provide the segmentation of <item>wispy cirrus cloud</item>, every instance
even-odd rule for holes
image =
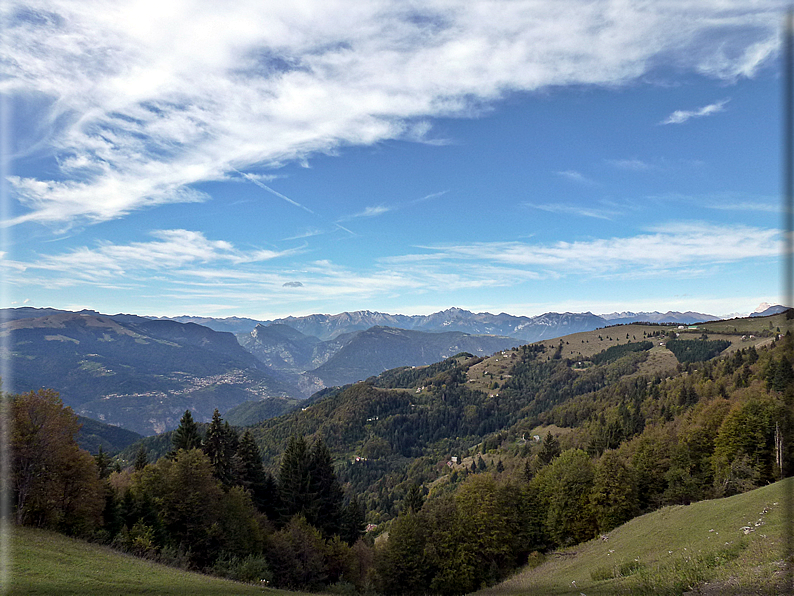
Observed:
[[[600,219],[611,220],[620,213],[614,210],[602,209],[573,205],[557,203],[548,203],[544,204],[530,203],[524,203],[524,206],[548,212]]]
[[[516,242],[475,243],[465,245],[423,246],[427,253],[394,257],[395,262],[435,262],[478,261],[514,267],[534,267],[541,271],[553,271],[563,275],[576,272],[599,275],[620,271],[619,277],[629,278],[643,271],[643,275],[654,271],[667,273],[680,268],[690,270],[709,265],[736,262],[757,258],[777,258],[781,249],[781,234],[779,230],[737,225],[685,224],[677,223],[659,227],[638,235],[547,244]]]
[[[646,171],[656,169],[657,166],[646,161],[634,158],[630,159],[608,159],[604,161],[610,165],[620,169],[634,171]]]
[[[361,211],[351,215],[341,217],[338,221],[348,221],[353,219],[377,217],[394,210],[393,207],[382,205],[370,206]]]
[[[225,179],[233,170],[263,169],[356,145],[371,145],[391,138],[432,143],[432,118],[476,115],[508,93],[568,85],[620,85],[638,79],[656,64],[663,62],[725,80],[751,75],[776,52],[781,4],[775,1],[705,0],[697,3],[593,2],[586,0],[557,3],[504,0],[430,1],[419,4],[388,0],[347,3],[265,3],[243,0],[230,7],[195,0],[154,7],[148,0],[117,3],[13,0],[2,5],[4,43],[0,49],[0,91],[13,99],[29,100],[39,133],[21,151],[33,149],[55,155],[59,168],[50,176],[15,177],[9,181],[18,207],[6,225],[34,222],[61,225],[107,221],[141,209],[169,203],[206,200],[210,197],[194,188],[197,183]],[[722,109],[716,104],[673,117],[676,122]]]
[[[777,203],[767,200],[751,201],[716,202],[706,204],[706,208],[725,211],[746,211],[755,212],[778,213],[782,211],[781,206]]]
[[[357,213],[340,217],[337,221],[341,222],[355,219],[376,217],[387,213],[397,211],[415,205],[441,197],[447,194],[448,190],[431,193],[421,197],[401,203],[390,205],[385,205],[369,206]]]
[[[29,289],[39,287],[57,291],[80,287],[127,297],[133,291],[139,300],[167,298],[171,314],[190,311],[199,304],[231,301],[240,312],[261,313],[264,304],[272,312],[287,314],[305,310],[328,309],[331,304],[346,305],[338,310],[348,310],[388,298],[406,299],[426,295],[441,301],[453,291],[495,288],[516,288],[533,281],[588,277],[615,280],[714,277],[722,267],[734,263],[778,259],[782,235],[779,230],[737,225],[718,226],[700,223],[671,223],[630,236],[547,243],[529,241],[491,242],[417,247],[417,252],[378,258],[356,269],[327,259],[306,262],[299,249],[289,251],[243,250],[228,241],[208,239],[204,234],[187,230],[159,230],[149,242],[107,243],[39,256],[28,262],[0,260],[5,279],[11,284],[23,283]]]
[[[598,184],[596,181],[590,178],[575,170],[566,170],[564,171],[559,171],[553,172],[557,175],[580,184],[590,186],[594,186]]]
[[[715,114],[724,111],[724,107],[731,99],[724,99],[719,101],[694,110],[676,110],[665,119],[658,124],[662,125],[673,124],[681,124],[693,118],[698,118]]]
[[[20,264],[25,271],[46,271],[56,279],[60,278],[62,282],[75,284],[92,281],[104,282],[130,275],[133,280],[136,276],[149,275],[153,272],[163,272],[167,274],[175,270],[201,264],[212,266],[242,265],[262,262],[299,254],[303,249],[280,251],[261,249],[246,251],[238,250],[229,242],[222,240],[210,240],[201,232],[179,229],[155,231],[151,233],[155,240],[125,244],[102,242],[97,248],[82,247],[65,253],[45,255],[30,263]]]

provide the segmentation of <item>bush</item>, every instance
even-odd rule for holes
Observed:
[[[236,581],[251,583],[271,583],[273,576],[267,561],[263,556],[252,554],[242,558],[231,555],[226,555],[218,558],[210,571],[215,575]]]

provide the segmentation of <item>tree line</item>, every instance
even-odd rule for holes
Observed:
[[[363,589],[372,560],[371,546],[364,542],[365,514],[354,494],[346,498],[336,476],[331,453],[320,439],[310,446],[303,437],[293,436],[288,443],[276,477],[266,472],[250,430],[240,436],[215,412],[203,440],[189,410],[185,412],[173,437],[173,449],[167,456],[150,463],[145,449],[138,450],[133,465],[123,469],[101,450],[95,457],[78,447],[75,437],[80,427],[76,416],[51,389],[4,397],[11,412],[12,489],[15,521],[105,543],[130,553],[186,569],[199,570],[244,581],[266,581],[278,587],[320,589],[335,582]]]

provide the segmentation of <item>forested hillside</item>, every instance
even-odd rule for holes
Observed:
[[[728,328],[679,329],[651,325],[613,328],[498,352],[487,359],[464,352],[430,366],[398,368],[345,387],[324,390],[290,413],[238,431],[216,414],[201,432],[188,411],[161,449],[159,460],[140,443],[134,457],[112,463],[101,454],[93,458],[63,440],[77,425],[51,392],[15,396],[12,402],[22,433],[15,437],[15,508],[18,521],[96,537],[127,551],[226,576],[257,574],[282,587],[401,593],[461,594],[497,582],[542,553],[587,540],[658,507],[741,493],[791,474],[785,463],[791,453],[794,343],[790,334],[777,333],[785,318],[756,320],[753,334],[738,320]],[[53,477],[37,476],[31,449],[42,449],[37,428],[26,423],[39,410],[67,431],[45,451],[47,465],[62,472]]]

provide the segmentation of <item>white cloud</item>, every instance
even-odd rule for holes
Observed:
[[[553,2],[501,0],[431,0],[418,4],[391,0],[265,3],[245,0],[229,5],[191,0],[164,3],[151,0],[105,1],[12,0],[1,5],[4,41],[0,53],[0,92],[31,102],[41,134],[32,144],[55,155],[61,167],[53,179],[13,177],[11,186],[22,210],[5,224],[33,221],[45,223],[96,222],[120,217],[138,209],[173,202],[207,200],[192,184],[226,178],[233,169],[266,168],[293,160],[304,163],[314,152],[332,153],[348,145],[367,145],[394,138],[432,142],[430,119],[441,116],[474,116],[506,93],[566,85],[618,85],[635,80],[661,62],[727,80],[753,75],[776,50],[782,3],[774,1],[711,0],[693,3],[620,0]]]
[[[659,124],[681,124],[692,118],[697,118],[710,115],[724,111],[724,107],[730,99],[725,99],[694,110],[676,110]]]
[[[737,225],[720,226],[707,224],[670,224],[633,237],[585,240],[573,242],[559,242],[545,245],[515,242],[478,243],[467,245],[433,246],[420,247],[432,252],[395,258],[396,262],[429,261],[433,262],[482,261],[496,266],[505,265],[517,268],[534,267],[563,274],[576,272],[597,275],[610,274],[617,271],[619,277],[646,276],[650,273],[668,273],[677,269],[691,269],[711,264],[729,263],[756,258],[775,258],[779,256],[781,247],[780,241],[781,233],[777,230]]]
[[[606,160],[607,163],[620,169],[636,171],[645,171],[655,169],[656,166],[639,159],[633,158],[635,159],[622,159]]]
[[[598,184],[595,181],[585,176],[579,172],[574,170],[568,170],[564,171],[558,171],[554,173],[561,176],[578,183],[590,186]]]
[[[347,221],[352,219],[376,217],[389,212],[394,208],[382,205],[378,206],[368,206],[363,211],[347,216],[342,217],[337,221]]]
[[[725,202],[706,204],[707,208],[718,210],[737,211],[763,212],[772,213],[779,213],[783,211],[779,203],[773,203],[768,200],[752,201],[746,201]]]
[[[536,209],[552,213],[557,213],[609,220],[620,213],[615,211],[602,209],[583,207],[574,205],[560,204],[544,204],[524,203],[525,206]]]
[[[133,281],[143,281],[154,272],[162,272],[172,275],[178,269],[201,264],[232,264],[237,265],[261,262],[297,254],[299,249],[278,252],[267,250],[240,251],[227,241],[207,239],[203,233],[181,229],[152,231],[156,240],[145,242],[134,242],[126,245],[104,242],[97,248],[82,247],[62,254],[42,256],[38,261],[24,264],[26,271],[45,270],[58,284],[73,285],[88,282],[100,282],[115,281],[124,276]]]

